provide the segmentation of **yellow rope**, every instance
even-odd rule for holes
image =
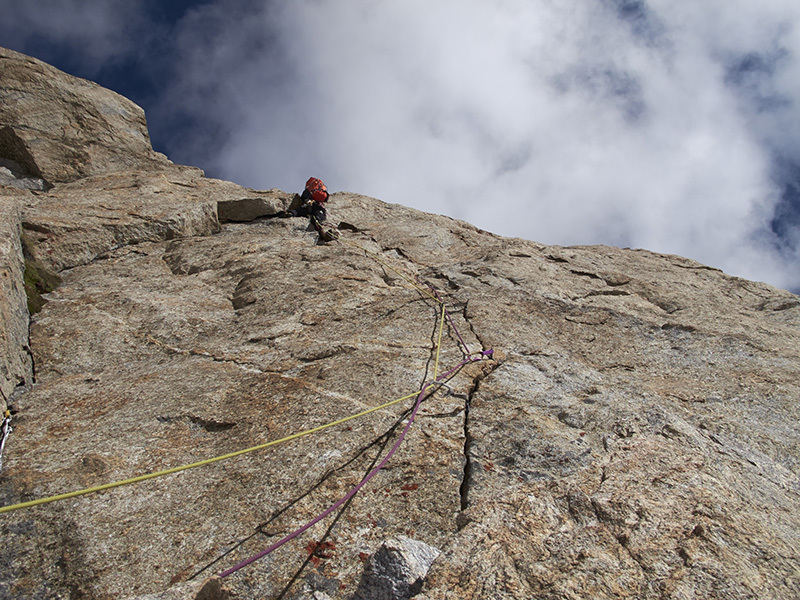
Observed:
[[[85,495],[144,481],[155,478],[211,464],[293,440],[349,421],[393,405],[418,395],[420,391],[327,424],[246,449],[185,465],[93,487],[7,506],[0,507],[0,514],[26,508]],[[375,253],[356,243],[345,240],[339,240],[343,243],[365,252],[380,264],[394,272],[420,292],[439,303],[442,307],[440,320],[434,370],[434,382],[437,378],[442,337],[445,318],[445,305],[444,301],[430,293],[397,269],[384,261]]]
[[[80,490],[16,504],[0,507],[0,514],[52,502],[76,497],[151,479],[214,463],[283,443],[335,426],[393,405],[418,395],[419,391],[403,397],[321,426],[306,430],[286,437],[249,448],[193,463],[114,482]]]
[[[385,262],[376,254],[364,247],[354,242],[339,239],[341,242],[361,250],[368,254],[377,262],[394,272],[419,291],[437,302],[441,307],[441,313],[436,354],[434,373],[434,382],[438,376],[439,355],[440,355],[442,333],[445,319],[445,302],[419,285],[397,269]]]

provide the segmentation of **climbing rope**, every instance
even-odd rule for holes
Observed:
[[[415,418],[419,407],[427,389],[427,383],[419,393],[410,417],[402,433],[390,451],[378,465],[370,471],[364,479],[342,498],[316,517],[298,529],[267,548],[219,574],[219,578],[224,578],[232,574],[269,554],[286,543],[297,537],[314,525],[328,516],[355,495],[374,475],[378,473],[391,458],[399,447]]]
[[[446,304],[433,286],[428,285],[433,295],[408,277],[359,244],[342,240],[337,236],[340,242],[359,249],[372,256],[376,261],[397,274],[419,291],[438,302],[441,308],[437,336],[433,381],[425,384],[417,397],[410,416],[400,436],[386,456],[354,487],[345,495],[327,509],[296,530],[264,549],[219,574],[219,578],[225,578],[271,553],[300,535],[335,511],[356,495],[389,461],[400,446],[414,421],[418,410],[429,386],[447,379],[468,363],[492,357],[493,349],[472,353],[457,328],[447,309]],[[445,318],[447,318],[464,350],[465,356],[457,365],[440,376],[438,374],[442,338]]]
[[[434,365],[434,381],[437,381],[439,361],[440,355],[442,334],[445,320],[445,316],[446,310],[443,303],[441,306],[441,317],[439,321],[439,329],[438,334],[435,360]]]
[[[6,506],[0,507],[0,514],[82,496],[153,479],[226,460],[288,442],[301,437],[318,432],[391,406],[415,396],[417,391],[403,397],[330,423],[293,434],[283,438],[234,452],[203,460],[122,480]],[[356,243],[340,239],[339,241],[366,253],[382,265],[394,272],[421,293],[434,300],[442,306],[437,344],[434,379],[436,379],[443,331],[444,319],[448,319],[465,349],[466,345],[456,328],[443,300],[432,286],[427,286],[435,293],[432,293],[393,266],[384,261],[375,253]],[[0,469],[2,465],[2,451],[7,437],[11,430],[10,424],[11,418],[10,412],[6,411],[2,425],[2,442],[0,442]],[[473,356],[467,350],[467,357]]]
[[[438,333],[436,343],[433,380],[425,383],[419,391],[335,421],[256,446],[212,458],[111,483],[7,506],[0,508],[0,514],[26,508],[85,495],[140,482],[219,462],[290,441],[355,419],[404,401],[416,395],[416,399],[410,416],[401,434],[390,451],[353,489],[326,510],[298,529],[267,548],[221,573],[219,577],[226,577],[279,548],[331,514],[358,493],[390,460],[402,443],[415,419],[419,408],[430,386],[443,382],[467,364],[493,356],[493,349],[476,352],[471,352],[456,326],[441,296],[433,286],[425,284],[428,289],[385,261],[375,253],[357,243],[341,239],[337,231],[326,232],[318,221],[312,217],[314,226],[326,241],[337,240],[341,243],[364,252],[384,267],[391,270],[421,293],[437,302],[441,309],[438,319]],[[463,348],[464,356],[458,364],[439,376],[439,367],[445,319],[449,322]],[[2,425],[2,440],[0,444],[0,468],[2,468],[2,451],[7,437],[11,430],[10,424],[11,418],[10,412],[6,411]]]
[[[224,578],[232,574],[269,554],[303,533],[314,525],[334,512],[359,492],[389,461],[402,443],[414,420],[422,401],[425,397],[427,389],[432,384],[448,378],[466,364],[480,360],[485,357],[491,357],[493,353],[492,349],[481,352],[479,356],[472,356],[464,359],[454,367],[431,382],[425,384],[416,399],[413,409],[404,429],[392,448],[379,464],[375,467],[353,488],[344,496],[327,509],[299,528],[259,553],[253,555],[241,562],[219,574],[219,578]]]
[[[464,354],[469,355],[470,354],[468,346],[461,335],[452,318],[449,312],[445,308],[445,313],[447,317],[449,323],[463,348]],[[431,290],[435,296],[437,300],[441,303],[443,307],[447,307],[445,303],[441,298],[437,290],[432,286],[429,283],[428,286]]]
[[[136,483],[211,464],[284,443],[336,426],[404,401],[415,396],[417,391],[403,397],[323,425],[287,436],[283,438],[241,450],[196,462],[127,479],[84,489],[2,507],[0,507],[0,514],[53,502],[81,496]]]

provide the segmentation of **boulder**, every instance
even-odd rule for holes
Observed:
[[[263,192],[255,192],[249,197],[218,201],[218,214],[220,222],[250,222],[263,217],[272,217],[287,209],[292,202],[294,196],[276,189]]]
[[[387,540],[369,559],[355,598],[366,600],[406,600],[415,596],[421,591],[424,580],[433,562],[439,556],[440,551],[422,542],[402,536],[396,539]]]

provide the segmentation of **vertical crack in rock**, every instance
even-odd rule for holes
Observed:
[[[464,446],[463,450],[464,458],[464,469],[463,476],[459,491],[460,493],[460,509],[465,511],[469,504],[469,490],[472,471],[472,462],[470,457],[472,441],[472,437],[470,431],[470,409],[472,397],[477,387],[477,382],[473,388],[467,396],[465,402],[463,427],[464,431]]]
[[[461,310],[463,319],[469,328],[470,332],[475,338],[481,346],[481,351],[486,350],[487,347],[483,340],[476,330],[471,322],[468,314],[469,306],[469,300],[467,299],[463,304],[463,306]]]
[[[479,391],[480,385],[480,381],[495,369],[497,365],[488,362],[485,364],[491,364],[490,368],[481,370],[478,374],[473,377],[473,381],[467,394],[465,399],[463,428],[464,434],[464,446],[463,450],[464,458],[464,471],[462,481],[459,489],[460,495],[460,508],[462,511],[467,509],[469,505],[469,493],[473,467],[471,457],[473,437],[471,433],[471,423],[470,418],[471,406],[474,395]]]
[[[37,369],[35,356],[31,346],[30,324],[30,320],[29,318],[28,335],[28,339],[24,349],[30,360],[30,364],[31,386],[37,382]]]
[[[467,509],[469,505],[469,494],[473,468],[471,456],[473,437],[471,433],[471,424],[470,417],[472,400],[479,390],[481,381],[497,368],[498,363],[493,360],[483,361],[480,365],[480,370],[473,376],[473,380],[465,399],[463,428],[464,432],[464,470],[463,477],[460,487],[460,507],[462,511]],[[468,301],[462,307],[462,315],[473,336],[478,340],[482,351],[487,349],[468,317],[467,313]]]
[[[495,370],[499,366],[497,362],[492,360],[488,361],[482,361],[480,370],[477,374],[473,376],[473,381],[465,400],[464,413],[464,473],[460,488],[460,505],[462,511],[467,509],[469,505],[469,495],[473,468],[471,456],[473,437],[471,433],[471,408],[472,400],[479,390],[481,381]]]

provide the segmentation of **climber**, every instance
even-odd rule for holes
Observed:
[[[286,211],[280,216],[289,217],[300,217],[307,216],[318,223],[325,221],[327,215],[326,210],[324,205],[327,201],[329,196],[325,184],[319,179],[312,177],[306,182],[305,188],[300,197],[301,204],[298,208]]]
[[[324,204],[328,201],[329,196],[325,184],[319,179],[311,177],[306,183],[303,193],[297,198],[301,203],[299,207],[291,209],[279,214],[282,217],[297,217],[308,216],[311,224],[319,234],[322,241],[327,242],[337,238],[339,233],[330,228],[323,228],[322,223],[326,220],[327,214]]]

